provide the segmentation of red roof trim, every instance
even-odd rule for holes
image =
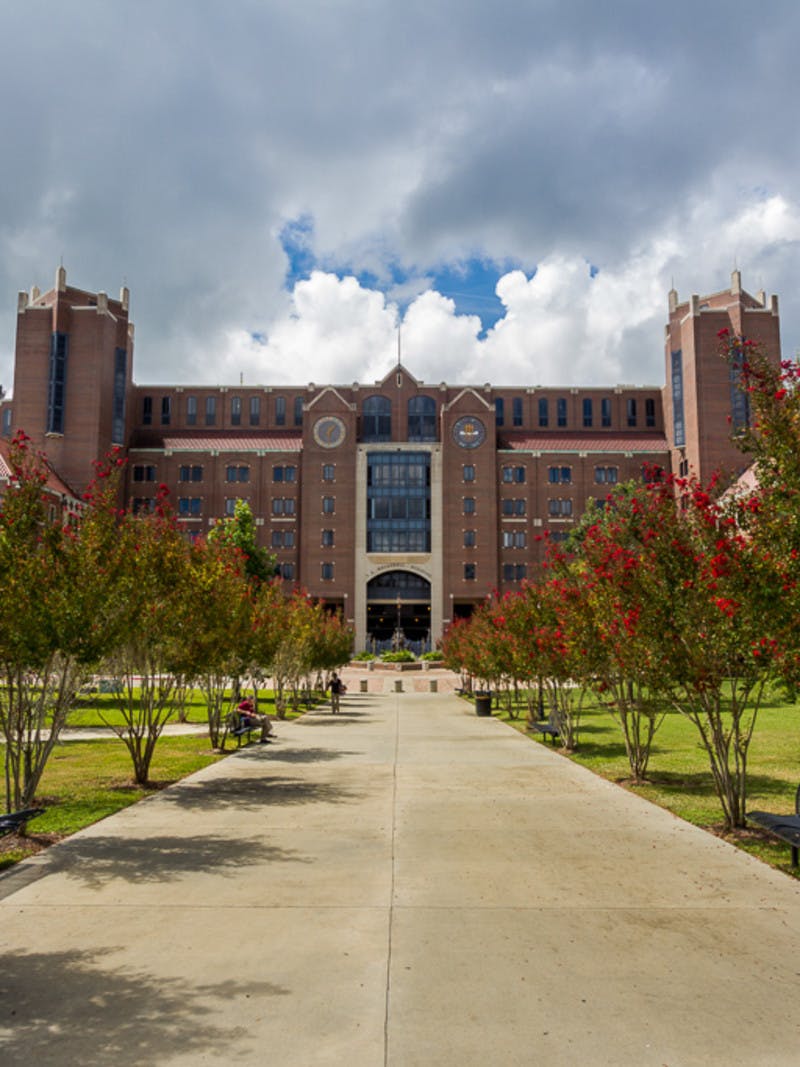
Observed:
[[[624,453],[669,453],[669,444],[663,435],[646,435],[594,434],[590,435],[546,434],[532,434],[520,433],[504,435],[498,442],[498,450],[503,451],[522,451],[556,453],[592,452],[597,453],[619,452]]]

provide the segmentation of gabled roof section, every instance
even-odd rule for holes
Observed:
[[[310,410],[324,398],[328,400],[332,396],[338,401],[343,410],[350,411],[355,410],[356,405],[346,400],[341,394],[335,386],[327,386],[322,388],[312,399],[304,402],[304,410]]]
[[[447,411],[457,406],[462,406],[461,402],[463,398],[469,398],[470,402],[477,401],[484,410],[494,412],[494,404],[479,393],[476,387],[465,387],[448,403],[444,404],[442,410]]]
[[[401,387],[407,383],[417,387],[421,384],[403,365],[400,361],[385,375],[384,379],[374,383],[376,388],[383,388],[389,385],[393,388],[397,388],[397,377],[400,376],[400,385]]]

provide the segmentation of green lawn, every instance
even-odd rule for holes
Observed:
[[[101,727],[105,724],[103,720],[113,725],[123,725],[123,716],[115,705],[115,697],[111,694],[96,694],[80,696],[77,705],[70,711],[67,723],[68,727]],[[206,706],[202,693],[198,690],[191,690],[185,708],[186,721],[196,724],[202,724],[207,721]],[[275,717],[275,702],[273,690],[259,690],[259,710]],[[302,713],[287,709],[286,719],[291,719]],[[171,712],[168,722],[178,722],[177,712]]]
[[[632,786],[621,730],[607,711],[588,701],[581,725],[579,749],[567,757],[692,823],[719,833],[722,817],[718,799],[713,787],[707,756],[701,746],[697,732],[690,722],[678,712],[669,712],[655,739],[646,784]],[[764,705],[759,714],[748,760],[748,809],[793,813],[795,795],[800,779],[800,705],[773,699]],[[756,828],[728,835],[735,844],[780,869],[791,872],[789,846],[775,841]],[[494,713],[524,733],[524,709],[519,719],[510,719],[504,711]],[[533,743],[550,743],[536,737]]]
[[[131,760],[126,748],[120,740],[67,741],[57,747],[45,770],[36,799],[36,805],[46,808],[45,813],[28,824],[31,846],[16,847],[20,841],[15,838],[0,838],[0,849],[13,843],[13,849],[0,852],[0,871],[40,848],[35,839],[40,835],[53,835],[57,838],[73,833],[220,759],[220,754],[212,751],[207,737],[162,737],[158,742],[151,767],[152,788],[142,789],[133,785]]]

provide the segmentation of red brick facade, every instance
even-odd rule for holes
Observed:
[[[202,535],[242,497],[252,506],[263,544],[275,552],[284,579],[339,607],[356,628],[358,645],[388,634],[398,620],[408,636],[436,640],[447,622],[496,590],[514,589],[542,563],[547,537],[564,538],[591,498],[603,499],[614,484],[641,477],[644,466],[694,470],[704,479],[713,469],[742,467],[741,456],[729,442],[732,393],[728,369],[717,353],[717,333],[723,324],[779,351],[778,301],[748,296],[735,272],[731,291],[680,303],[673,291],[666,335],[666,385],[662,388],[610,387],[606,389],[426,385],[399,364],[375,384],[208,388],[132,385],[132,336],[125,290],[119,301],[69,288],[62,269],[51,293],[20,294],[14,400],[4,402],[6,431],[23,427],[46,451],[55,469],[79,492],[90,479],[93,461],[112,445],[115,408],[119,428],[120,350],[125,351],[124,444],[128,455],[126,497],[132,507],[146,507],[164,482],[188,535]],[[55,333],[68,336],[62,432],[52,432]],[[427,492],[412,507],[403,488],[376,490],[378,479],[402,478],[409,465],[427,472]],[[412,515],[417,519],[397,521],[412,530],[413,552],[392,543],[392,523],[379,515]],[[683,433],[675,423],[682,402]]]

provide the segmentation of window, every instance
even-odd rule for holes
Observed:
[[[391,404],[387,397],[375,395],[365,399],[362,408],[362,441],[378,442],[391,440]]]
[[[156,468],[152,465],[135,465],[133,468],[133,482],[148,482],[155,481],[156,475]]]
[[[525,564],[503,564],[502,574],[504,582],[515,582],[525,580],[527,569]]]
[[[240,426],[242,417],[242,402],[241,397],[232,397],[230,405],[230,417],[232,426]]]
[[[475,498],[469,497],[465,497],[463,500],[463,514],[468,515],[474,514],[476,509],[475,504]]]
[[[112,412],[112,440],[116,443],[123,443],[125,436],[126,393],[127,377],[126,371],[127,363],[127,354],[126,349],[117,347],[115,351],[115,361]]]
[[[571,484],[571,467],[567,466],[552,466],[548,468],[548,482],[551,484]]]
[[[271,537],[271,548],[278,549],[284,548],[289,549],[294,548],[295,544],[295,530],[273,530]]]
[[[294,427],[302,427],[303,423],[304,402],[302,397],[300,396],[294,398]]]
[[[274,498],[272,502],[272,514],[276,516],[291,516],[295,514],[296,502],[294,498]]]
[[[148,396],[144,396],[142,403],[142,425],[152,425],[152,397]]]
[[[618,468],[615,466],[599,466],[595,467],[594,478],[596,484],[616,484],[618,480]]]
[[[635,427],[637,424],[637,403],[635,398],[629,398],[626,403],[627,419],[627,423],[628,427]]]
[[[203,480],[203,467],[199,465],[182,465],[179,469],[179,482],[198,482]]]
[[[601,398],[601,425],[606,428],[611,427],[612,423],[611,400],[610,398]]]
[[[502,514],[505,516],[524,516],[526,513],[526,503],[525,499],[514,499],[508,498],[502,500],[501,505]]]
[[[160,417],[161,425],[170,425],[171,419],[171,396],[163,396],[161,400],[161,415]]]
[[[434,398],[427,396],[415,396],[408,401],[408,441],[436,441],[436,404]]]
[[[324,581],[330,581],[334,579],[334,564],[330,562],[323,562],[321,565],[321,579]]]
[[[567,417],[567,402],[566,398],[557,398],[557,423],[558,427],[566,427],[568,422]]]
[[[205,406],[205,426],[212,426],[216,424],[216,397],[212,396],[206,397]]]
[[[430,552],[430,452],[385,451],[367,453],[367,552]]]
[[[280,465],[273,467],[273,482],[279,482],[294,483],[296,480],[296,467],[292,465]]]
[[[474,465],[468,464],[463,466],[463,482],[473,482],[475,479],[475,469]]]
[[[671,377],[673,434],[675,447],[685,447],[685,439],[684,406],[683,383],[682,350],[671,351]]]
[[[136,497],[132,499],[132,512],[135,514],[150,512],[154,511],[156,502],[154,498],[146,498]]]
[[[473,528],[469,530],[464,530],[463,535],[463,541],[464,547],[475,547],[476,543],[476,532]]]
[[[322,510],[324,514],[335,514],[335,498],[330,496],[325,496],[322,500]]]
[[[321,543],[322,547],[334,547],[335,537],[334,530],[330,529],[323,529],[321,533]]]
[[[251,395],[249,403],[249,422],[250,426],[257,426],[260,422],[260,397]]]
[[[235,515],[235,511],[236,503],[241,498],[236,497],[234,498],[226,498],[225,503],[225,515],[231,517]]]
[[[476,572],[477,568],[475,563],[464,563],[464,580],[471,581],[476,580]]]
[[[194,497],[179,497],[178,502],[178,513],[180,517],[188,518],[187,517],[193,518],[200,517],[202,510],[202,498]]]
[[[495,398],[495,422],[496,426],[500,427],[504,425],[504,398]]]
[[[511,531],[502,531],[502,548],[525,548],[527,544],[526,531]]]
[[[526,479],[525,466],[508,466],[502,468],[502,481],[505,483],[524,483]]]
[[[593,403],[592,398],[587,397],[583,399],[582,407],[583,413],[583,428],[591,428],[593,424]]]
[[[12,412],[9,406],[2,411],[2,436],[7,437],[11,436],[12,416]]]
[[[244,466],[228,465],[226,468],[226,482],[230,483],[233,482],[247,483],[250,479],[250,470],[249,466]]]
[[[545,396],[538,399],[538,423],[540,427],[547,427],[549,423],[548,406],[548,400]]]
[[[551,517],[563,517],[572,515],[572,499],[551,499],[548,503],[548,512]]]
[[[188,396],[186,403],[186,421],[187,425],[192,426],[196,425],[197,421],[197,400],[196,396]]]
[[[646,427],[651,428],[655,427],[656,423],[655,406],[655,400],[652,398],[645,398],[645,419]]]
[[[322,480],[325,481],[331,482],[335,481],[335,464],[325,464],[322,468]]]
[[[280,574],[283,580],[294,580],[295,574],[295,567],[293,563],[282,563],[279,568]]]
[[[522,427],[523,423],[523,405],[521,397],[515,397],[512,402],[513,420],[513,427]]]
[[[275,426],[285,426],[286,422],[286,397],[278,396],[275,400]]]
[[[271,536],[271,547],[274,549],[280,549],[283,545],[283,534],[281,530],[273,530]]]

